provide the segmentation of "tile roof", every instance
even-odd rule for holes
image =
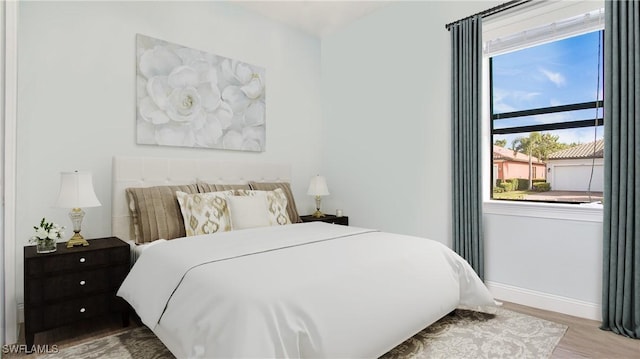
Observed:
[[[527,162],[528,164],[529,159],[528,155],[520,152],[515,152],[514,150],[495,145],[493,145],[493,160],[500,159],[522,162]],[[543,163],[539,159],[532,155],[532,163]]]
[[[549,155],[549,160],[558,159],[569,159],[592,158],[603,158],[604,148],[604,139],[601,139],[594,142],[578,145],[567,149],[554,152]],[[595,146],[595,154],[594,151],[594,144]]]

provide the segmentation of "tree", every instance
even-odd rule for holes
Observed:
[[[494,144],[495,145],[501,147],[506,147],[507,144],[507,140],[505,139],[501,139],[503,140],[496,140]]]
[[[551,153],[570,147],[568,145],[558,142],[559,136],[548,133],[531,132],[528,137],[519,137],[512,141],[512,150],[514,151],[514,155],[518,152],[527,154],[529,158],[529,182],[528,189],[532,190],[533,170],[532,160],[534,156],[542,161],[546,161]]]
[[[558,142],[559,136],[548,133],[543,133],[538,144],[535,148],[533,154],[537,157],[542,161],[547,161],[550,154],[557,151],[565,149],[570,147],[570,145]]]

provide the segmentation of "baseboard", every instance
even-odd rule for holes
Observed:
[[[532,307],[556,312],[583,318],[600,321],[602,317],[601,310],[601,304],[588,302],[566,297],[531,290],[495,282],[487,281],[486,285],[494,297],[498,300],[502,300]]]

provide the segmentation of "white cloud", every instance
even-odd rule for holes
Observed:
[[[539,71],[546,76],[547,79],[552,82],[558,87],[562,87],[566,84],[566,80],[564,76],[560,73],[558,72],[554,72],[547,70],[543,68],[540,68]]]
[[[554,113],[539,115],[535,115],[531,117],[533,121],[538,124],[545,124],[561,122],[565,122],[573,119],[571,115],[565,112],[558,112]]]
[[[550,99],[550,106],[559,106],[564,104],[562,102],[555,99]]]
[[[515,110],[515,108],[501,102],[496,102],[498,103],[494,103],[493,109],[494,107],[494,113],[501,113],[514,112]]]
[[[541,94],[537,92],[515,91],[505,91],[498,88],[494,88],[493,92],[494,106],[494,111],[497,113],[511,112],[516,111],[516,108],[522,106],[515,106],[508,104],[511,103],[520,104],[523,102],[529,102]]]
[[[532,92],[516,91],[512,93],[512,96],[515,100],[520,101],[530,101],[534,99],[536,97],[540,95],[540,93],[538,92]]]
[[[596,139],[600,139],[604,137],[604,129],[599,125],[594,135],[594,128],[592,127],[577,129],[569,130],[565,130],[560,134],[562,142],[569,143],[592,143]]]
[[[509,93],[498,88],[493,88],[493,107],[495,113],[500,113],[511,112],[515,110],[512,106],[509,105],[504,102],[509,96]]]

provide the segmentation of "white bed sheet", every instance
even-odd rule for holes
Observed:
[[[168,241],[145,250],[117,293],[133,306],[142,319],[177,357],[261,357],[340,357],[359,358],[380,356],[460,305],[471,306],[490,305],[494,303],[490,293],[465,261],[442,244],[426,239],[316,222],[238,231]]]
[[[120,239],[130,246],[130,253],[131,255],[130,260],[130,264],[132,267],[143,252],[145,250],[150,247],[167,241],[164,239],[159,239],[153,242],[138,244],[133,240],[129,239]]]

